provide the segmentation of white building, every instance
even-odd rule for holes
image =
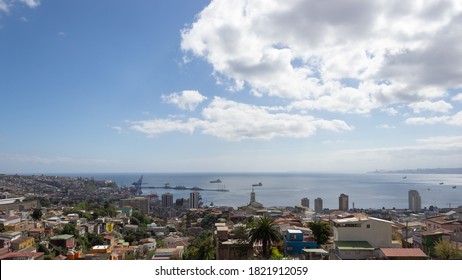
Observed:
[[[359,218],[354,217],[354,218],[337,219],[333,220],[334,224],[333,229],[334,241],[367,241],[374,248],[385,248],[398,247],[401,245],[392,242],[392,222],[371,217]]]

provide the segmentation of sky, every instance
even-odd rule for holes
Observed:
[[[137,172],[361,172],[410,168],[462,167],[462,1],[345,0],[341,1],[294,0],[201,0],[137,1],[0,0],[0,173]]]

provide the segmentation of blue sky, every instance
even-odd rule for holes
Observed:
[[[462,166],[462,24],[462,4],[458,1],[325,1],[277,0],[229,1],[104,1],[0,0],[0,173],[117,172],[239,172],[243,171],[348,172],[388,169]]]

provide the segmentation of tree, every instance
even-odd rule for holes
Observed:
[[[271,254],[270,259],[273,260],[282,260],[283,258],[283,256],[276,247],[272,247],[271,250]]]
[[[330,234],[331,230],[329,223],[322,221],[318,221],[320,222],[311,222],[307,225],[312,231],[315,239],[318,244],[319,245],[326,244],[329,239]]]
[[[43,214],[41,210],[42,209],[34,209],[32,214],[32,218],[35,220],[39,220],[42,216]]]
[[[204,231],[198,236],[193,240],[184,253],[183,258],[187,260],[212,260],[216,259],[216,245],[213,238],[211,231]]]
[[[462,258],[462,254],[460,250],[458,249],[456,245],[452,244],[451,242],[447,240],[441,239],[435,243],[434,251],[437,259],[441,259],[445,260],[452,259],[460,259]]]
[[[278,230],[275,227],[274,220],[267,216],[262,216],[261,218],[257,219],[253,227],[250,231],[249,235],[250,235],[250,243],[261,242],[262,244],[262,250],[263,258],[268,259],[269,257],[269,252],[268,248],[271,243],[281,241],[282,237]]]
[[[62,231],[61,230],[61,234],[67,234],[72,235],[77,238],[79,235],[75,225],[76,224],[68,223],[66,224],[65,224]]]

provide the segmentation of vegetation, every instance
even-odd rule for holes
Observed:
[[[325,244],[328,242],[330,234],[331,234],[331,228],[328,222],[320,221],[318,222],[312,222],[308,223],[308,227],[312,230],[314,237],[319,246],[320,245]]]
[[[212,231],[203,231],[200,235],[193,239],[190,245],[186,250],[183,256],[183,259],[188,260],[212,260],[216,259],[216,245],[213,239]]]
[[[273,260],[282,260],[283,258],[283,254],[279,252],[279,251],[276,247],[272,247],[271,250],[271,254],[270,259]]]
[[[267,216],[263,216],[256,220],[253,227],[250,231],[250,243],[261,242],[262,244],[262,254],[263,258],[268,259],[269,257],[269,246],[271,243],[281,241],[282,237],[278,230],[275,227],[273,219]]]
[[[437,259],[445,260],[452,259],[462,259],[462,254],[459,248],[455,245],[450,242],[450,241],[442,239],[435,243],[434,252]]]
[[[43,214],[41,209],[34,209],[32,214],[32,218],[35,220],[39,220],[42,216]]]

